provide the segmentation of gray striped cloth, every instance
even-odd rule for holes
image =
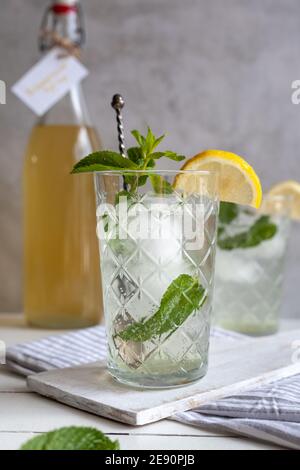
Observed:
[[[274,443],[281,446],[300,450],[300,375],[295,375],[270,384],[217,401],[193,410],[175,414],[171,419],[206,429],[210,431],[228,432],[246,436]],[[7,353],[7,366],[21,374],[26,375],[56,368],[62,368],[85,364],[105,359],[106,355],[106,343],[105,330],[103,326],[98,326],[64,334],[51,336],[34,342],[21,344],[8,348]],[[221,337],[230,340],[244,340],[245,336],[215,328],[212,332],[213,337]]]

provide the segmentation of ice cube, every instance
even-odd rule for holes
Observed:
[[[160,203],[154,199],[152,204],[147,206],[143,204],[136,204],[128,210],[128,227],[127,232],[129,236],[137,242],[141,242],[144,250],[147,250],[150,256],[161,264],[166,262],[177,256],[180,251],[183,233],[182,226],[183,209],[177,204],[168,204]]]
[[[260,268],[255,259],[251,260],[251,258],[243,256],[242,250],[232,250],[228,251],[217,249],[216,264],[216,280],[220,280],[226,282],[245,283],[254,284],[260,276]]]

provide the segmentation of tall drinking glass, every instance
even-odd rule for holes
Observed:
[[[205,375],[207,369],[214,268],[218,200],[216,175],[209,172],[193,171],[131,171],[95,173],[95,185],[97,200],[97,231],[100,248],[100,260],[103,289],[104,309],[108,342],[108,369],[112,376],[124,383],[136,386],[157,388],[183,385],[197,380]],[[130,181],[130,193],[126,184]]]
[[[278,330],[284,272],[284,263],[286,255],[290,224],[291,198],[283,196],[266,196],[263,201],[262,207],[259,211],[241,206],[221,202],[219,230],[216,264],[216,275],[214,305],[214,320],[217,325],[227,329],[250,335],[260,336],[274,333]]]

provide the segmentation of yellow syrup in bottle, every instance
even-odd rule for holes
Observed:
[[[24,172],[24,249],[25,253],[24,284],[24,304],[27,321],[30,325],[47,328],[78,328],[97,324],[100,320],[102,311],[98,247],[96,233],[96,218],[95,199],[92,175],[70,175],[73,166],[80,158],[100,148],[100,144],[94,128],[77,125],[37,125],[32,131],[27,150]]]

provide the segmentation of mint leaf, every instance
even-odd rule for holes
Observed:
[[[141,148],[137,147],[131,147],[133,148],[129,148],[127,152],[128,156],[129,159],[133,162],[139,166],[140,166],[143,164],[144,160]]]
[[[264,215],[259,218],[253,225],[250,230],[250,233],[252,238],[255,242],[257,244],[265,240],[268,240],[274,237],[277,232],[277,226],[270,220],[270,216],[266,215]]]
[[[123,157],[118,153],[111,151],[99,151],[91,154],[79,161],[73,168],[72,173],[95,171],[123,170],[124,169],[138,169],[138,166],[132,161],[128,159]]]
[[[187,274],[182,274],[175,279],[170,285],[162,297],[159,309],[153,316],[146,320],[141,322],[135,322],[117,334],[122,340],[126,341],[143,342],[168,332],[175,332],[193,312],[202,306],[206,299],[205,294],[205,290],[200,284],[198,280]]]
[[[123,176],[126,186],[130,186],[131,188],[129,192],[130,192],[133,194],[138,186],[142,186],[146,183],[148,176],[147,174],[143,175],[144,174],[132,174],[128,173],[130,174],[126,174]]]
[[[217,236],[220,237],[225,231],[225,230],[224,226],[220,226],[218,227]]]
[[[161,158],[164,157],[176,161],[181,161],[185,159],[185,156],[181,155],[178,155],[177,153],[170,151],[162,151],[160,152],[155,152],[151,154],[151,158],[156,160]]]
[[[237,204],[228,202],[220,202],[219,218],[219,222],[225,224],[229,224],[238,216],[239,212],[239,208]]]
[[[151,154],[156,146],[156,138],[153,133],[150,127],[148,127],[148,131],[146,136],[145,139],[144,148],[146,155],[147,155]]]
[[[165,151],[164,153],[164,157],[165,157],[172,160],[177,161],[183,161],[185,158],[185,156],[177,154],[177,153],[170,151]]]
[[[140,147],[143,148],[143,146],[145,142],[145,138],[141,135],[139,131],[136,130],[132,130],[131,133],[136,140]]]
[[[100,431],[94,428],[84,427],[74,427],[64,427],[41,435],[33,438],[26,442],[21,448],[21,450],[119,450],[119,442],[111,440]]]
[[[155,193],[160,194],[170,194],[173,192],[173,188],[171,184],[166,181],[163,177],[157,174],[151,174],[149,177]]]
[[[26,443],[21,446],[20,450],[46,450],[47,448],[48,438],[48,434],[51,434],[49,433],[45,433],[28,440]]]
[[[126,198],[127,198],[127,202],[132,201],[132,200],[134,197],[134,195],[128,191],[124,190],[122,190],[117,193],[115,197],[115,203],[116,205],[119,204],[120,200],[121,197]]]
[[[160,152],[155,152],[151,154],[152,161],[153,160],[157,160],[163,157],[164,156],[164,152],[162,151]]]
[[[148,135],[144,136],[138,131],[134,129],[131,133],[134,137],[139,145],[145,159],[146,158],[147,158],[161,142],[164,138],[165,136],[163,135],[157,138],[155,136],[152,131],[150,127],[148,127],[147,134]]]
[[[154,159],[150,158],[148,161],[147,165],[147,169],[150,169],[155,168],[156,163]],[[152,158],[152,155],[151,156]]]
[[[106,232],[107,234],[109,227],[109,215],[108,213],[104,213],[102,217],[104,232]]]
[[[155,139],[154,148],[156,148],[164,139],[166,135],[164,134],[159,137]]]
[[[134,129],[131,133],[137,142],[138,146],[132,147],[128,149],[128,158],[124,158],[121,154],[111,151],[101,151],[93,153],[84,158],[73,167],[72,173],[90,172],[97,171],[114,171],[123,172],[124,188],[131,193],[136,192],[138,187],[145,185],[149,177],[149,170],[155,167],[157,160],[164,157],[176,161],[182,161],[185,157],[169,150],[158,152],[154,152],[157,146],[161,143],[165,136],[163,135],[156,137],[149,126],[146,134],[148,135],[144,136],[138,131]],[[173,192],[172,186],[159,175],[153,175],[151,182],[156,192],[160,194],[169,194]],[[128,171],[131,170],[141,170],[140,175]],[[145,169],[145,175],[141,172]]]
[[[277,231],[277,226],[270,221],[270,216],[264,215],[259,218],[249,229],[248,231],[242,232],[233,236],[225,237],[223,238],[219,237],[217,243],[219,247],[224,250],[230,250],[240,248],[244,248],[242,249],[253,247],[258,245],[264,241],[270,239],[274,237]]]
[[[138,186],[142,186],[145,185],[148,178],[148,175],[143,175],[139,177],[138,180]]]

